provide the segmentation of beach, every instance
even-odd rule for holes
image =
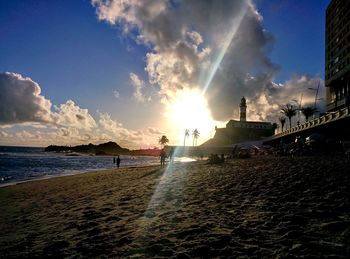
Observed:
[[[21,257],[72,257],[177,258],[277,258],[313,257],[350,258],[350,162],[341,157],[282,157],[263,156],[247,159],[234,159],[213,166],[204,161],[174,164],[166,167],[154,166],[134,167],[101,171],[24,183],[0,188],[0,257],[6,258]]]

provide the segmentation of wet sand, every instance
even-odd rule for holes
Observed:
[[[204,162],[177,164],[166,170],[156,166],[105,171],[25,183],[0,189],[0,257],[74,257],[177,258],[279,258],[311,257],[350,258],[350,163],[340,158],[312,157],[291,158],[285,157],[261,157],[242,160],[233,160],[221,165],[209,165]]]

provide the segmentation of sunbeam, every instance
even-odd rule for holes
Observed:
[[[159,221],[159,217],[163,214],[170,213],[175,217],[175,213],[182,208],[183,192],[184,183],[186,182],[186,177],[187,173],[185,165],[177,166],[169,162],[163,170],[162,175],[148,204],[145,212],[143,216],[139,219],[137,239],[134,241],[135,245],[144,245],[144,242],[147,242],[147,238],[155,222]],[[168,203],[171,203],[171,210],[169,211]],[[170,226],[173,222],[167,222]]]
[[[216,56],[215,60],[209,70],[208,76],[205,82],[202,93],[204,96],[208,89],[226,53],[233,39],[236,34],[241,23],[246,13],[250,3],[246,3],[248,4],[245,4],[238,16],[234,17],[230,25],[231,29],[223,42],[222,47],[219,51],[218,55]]]
[[[178,202],[178,205],[181,206],[181,197],[183,185],[186,180],[186,171],[183,169],[178,172],[174,173],[175,167],[169,163],[165,169],[147,207],[146,211],[142,218],[140,219],[139,228],[141,236],[147,234],[147,229],[151,226],[153,222],[157,220],[157,215],[165,208],[163,208],[166,202],[167,197],[170,195],[174,201]],[[249,6],[248,2],[242,9],[237,17],[233,18],[231,24],[231,29],[227,35],[218,54],[215,59],[215,61],[209,70],[208,76],[205,82],[201,96],[204,96],[210,85],[233,39],[236,34],[241,23],[246,13]]]

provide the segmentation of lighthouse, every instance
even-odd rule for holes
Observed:
[[[241,100],[240,107],[240,121],[244,121],[245,123],[246,119],[246,109],[247,107],[246,102],[246,98],[245,100],[244,95]]]

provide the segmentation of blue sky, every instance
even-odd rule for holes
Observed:
[[[157,42],[141,43],[135,38],[140,35],[147,37],[147,33],[139,33],[146,27],[133,28],[127,33],[121,33],[127,21],[115,24],[97,16],[98,7],[92,5],[88,0],[74,1],[63,0],[59,1],[29,1],[0,1],[0,72],[12,72],[30,78],[40,85],[43,96],[58,106],[70,100],[83,109],[87,109],[97,122],[99,113],[108,113],[111,118],[130,130],[141,130],[140,123],[144,128],[151,127],[158,128],[160,132],[166,132],[166,127],[162,128],[157,111],[166,113],[162,99],[156,92],[166,89],[159,82],[151,84],[149,74],[145,69],[147,62],[146,57],[147,53],[157,53]],[[279,70],[273,74],[273,82],[282,84],[296,76],[308,75],[324,79],[324,36],[325,10],[330,0],[288,1],[260,0],[255,2],[258,11],[263,17],[263,28],[274,36],[273,46],[267,45],[266,56],[279,66]],[[133,96],[135,89],[130,81],[130,73],[134,73],[141,81],[141,86],[149,101],[135,102]],[[119,91],[119,98],[114,98],[113,91]],[[204,49],[206,40],[197,47]],[[12,132],[6,125],[7,135]],[[219,122],[221,118],[213,118]],[[140,23],[143,19],[137,18]]]
[[[32,78],[42,86],[43,94],[50,97],[53,103],[62,103],[68,98],[79,101],[80,104],[93,110],[104,108],[102,100],[109,99],[112,89],[118,89],[121,94],[131,95],[131,89],[127,88],[129,71],[137,69],[142,72],[142,56],[138,53],[140,49],[130,52],[126,51],[126,40],[119,36],[117,30],[97,20],[94,9],[88,1],[2,1],[0,11],[0,29],[2,37],[0,44],[0,71],[15,71]]]
[[[277,76],[277,80],[282,82],[286,80],[294,74],[300,74],[307,73],[313,75],[319,75],[324,79],[325,34],[325,11],[330,1],[328,0],[313,0],[303,1],[299,0],[281,1],[275,0],[265,1],[267,0],[258,2],[258,8],[264,18],[264,25],[267,30],[273,33],[275,37],[275,43],[270,56],[273,61],[281,65],[281,70]]]

